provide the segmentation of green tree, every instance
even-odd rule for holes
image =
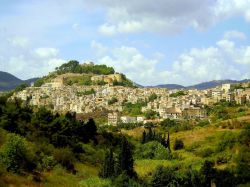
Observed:
[[[239,137],[239,141],[243,144],[249,147],[250,147],[250,126],[248,123],[242,131]]]
[[[121,142],[120,151],[118,156],[118,160],[116,168],[116,174],[118,175],[123,173],[123,172],[127,175],[131,177],[135,177],[136,175],[134,171],[134,170],[133,166],[134,162],[132,154],[132,150],[131,146],[127,140],[126,137],[123,136]]]
[[[155,98],[156,100],[158,96],[156,96],[158,95],[154,93],[150,95],[148,99],[149,102],[151,102],[155,100]]]
[[[109,101],[108,99],[108,105],[111,105],[119,101],[118,100],[116,97],[112,97]]]
[[[106,178],[112,178],[110,177],[114,176],[114,163],[113,152],[111,148],[110,150],[106,152],[105,157],[105,158],[102,168],[101,173],[101,177]]]
[[[143,131],[141,143],[144,144],[146,141],[146,131]]]
[[[173,149],[175,150],[179,150],[184,148],[184,145],[183,140],[179,139],[176,139],[174,143],[174,145]]]
[[[159,113],[155,111],[151,110],[147,110],[144,115],[145,115],[146,119],[153,119],[159,116]]]
[[[250,160],[250,151],[249,147],[243,146],[240,151],[238,155],[237,154],[236,162],[236,166],[235,171],[237,174],[239,180],[242,184],[246,183],[250,181],[250,164],[249,166]]]
[[[79,70],[80,71],[79,67],[77,66],[79,66],[79,62],[75,60],[70,60],[69,62],[64,64],[57,68],[55,69],[61,73],[72,72],[72,73],[76,73],[78,69],[78,74],[79,72],[80,74]]]
[[[74,159],[75,161],[74,155],[69,147],[64,148],[56,149],[53,154],[53,156],[56,162],[60,164],[68,170],[73,172],[75,170],[74,167],[74,163],[73,165]]]
[[[45,82],[44,78],[41,78],[39,79],[34,82],[34,86],[37,87],[41,87]]]
[[[94,137],[97,133],[97,128],[94,120],[92,118],[90,119],[89,120],[84,126],[86,133],[87,131],[87,137],[88,135],[89,139],[94,139]]]
[[[187,94],[183,91],[178,91],[178,92],[170,94],[169,96],[172,97],[177,97],[182,96]]]
[[[123,173],[121,174],[114,179],[114,181],[112,181],[112,186],[119,187],[140,187],[144,186],[142,185],[135,180],[130,178],[130,177]]]
[[[22,83],[24,84],[20,84],[20,85],[16,87],[14,91],[17,92],[24,90],[27,86],[28,88],[28,84],[26,83]]]
[[[5,143],[2,147],[0,153],[0,158],[1,162],[5,165],[7,171],[10,171],[16,173],[20,173],[23,171],[30,171],[34,169],[35,165],[33,161],[33,157],[31,154],[30,150],[28,149],[24,139],[18,135],[12,134],[10,134],[7,139]]]
[[[156,141],[152,141],[138,146],[135,152],[135,155],[137,159],[149,159],[166,160],[171,158],[171,156],[169,150],[165,148],[162,144]]]
[[[173,186],[177,186],[173,184],[173,182],[175,178],[174,170],[170,168],[165,168],[162,166],[158,166],[153,174],[151,184],[152,187],[156,187]]]
[[[214,178],[216,170],[213,167],[214,165],[215,164],[210,161],[208,161],[206,160],[203,165],[200,171],[200,172],[203,177],[203,185],[207,187],[210,187],[211,185],[211,183]]]

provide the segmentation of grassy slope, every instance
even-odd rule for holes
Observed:
[[[158,165],[171,166],[176,166],[182,168],[188,168],[199,169],[204,159],[209,159],[216,160],[217,157],[222,154],[228,155],[234,158],[238,152],[238,148],[236,144],[232,149],[227,149],[221,152],[216,152],[216,148],[218,144],[223,138],[223,134],[226,132],[230,132],[237,135],[242,129],[237,129],[221,128],[221,124],[229,122],[227,120],[208,125],[204,127],[197,127],[191,130],[172,133],[170,136],[172,150],[173,150],[173,143],[176,138],[179,138],[183,140],[185,145],[185,149],[177,151],[172,151],[174,160],[135,160],[135,169],[139,176],[145,180],[149,181],[153,172]],[[0,186],[4,186],[4,182],[12,186],[52,186],[80,186],[95,186],[99,186],[110,182],[106,180],[102,180],[97,177],[99,169],[97,167],[85,164],[76,163],[76,168],[79,172],[75,175],[70,174],[60,167],[55,167],[52,171],[48,172],[42,173],[43,179],[42,183],[37,183],[32,180],[32,176],[24,177],[9,173],[0,175]],[[139,139],[144,129],[142,128],[138,128],[131,130],[122,130],[122,132],[131,136],[137,139]],[[216,167],[222,169],[228,166],[234,166],[233,158],[226,163],[217,164]],[[248,112],[245,116],[237,118],[238,122],[244,122],[242,121],[250,122],[250,113]],[[0,147],[4,139],[4,134],[0,132]],[[212,150],[212,153],[208,155],[203,155],[208,149]]]
[[[204,159],[216,160],[219,156],[224,155],[229,155],[229,157],[234,158],[238,153],[239,145],[235,145],[233,148],[229,149],[219,152],[216,151],[218,144],[223,139],[223,135],[228,132],[236,135],[241,132],[241,129],[237,129],[221,128],[220,124],[229,122],[226,120],[219,123],[215,123],[204,127],[197,127],[191,130],[172,133],[170,136],[171,147],[173,151],[173,144],[176,138],[183,140],[185,145],[185,149],[177,151],[172,152],[174,156],[174,160],[169,161],[167,160],[135,160],[135,169],[140,176],[145,179],[149,179],[150,175],[155,169],[158,165],[171,166],[178,166],[186,168],[191,167],[194,169],[199,169]],[[133,130],[123,130],[122,132],[134,137],[137,139],[139,138],[144,130],[143,128],[137,128]],[[234,166],[233,158],[226,163],[222,163],[216,164],[217,168],[223,169],[228,166]],[[250,116],[249,111],[246,116],[241,117],[237,118],[237,122],[250,122]],[[211,152],[210,154],[206,155],[210,150]]]

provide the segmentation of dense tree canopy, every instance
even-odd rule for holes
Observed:
[[[80,65],[80,63],[78,61],[74,60],[70,60],[69,62],[64,64],[59,67],[56,68],[56,70],[59,74],[68,73],[87,73],[100,74],[104,75],[113,74],[115,73],[114,69],[105,65],[100,65],[88,64]]]

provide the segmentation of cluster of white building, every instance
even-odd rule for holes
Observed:
[[[104,109],[111,112],[108,115],[108,124],[128,123],[143,122],[147,120],[142,116],[133,117],[122,115],[124,103],[130,102],[134,104],[140,101],[146,101],[147,105],[141,109],[143,113],[151,109],[159,114],[159,118],[162,119],[201,118],[207,118],[207,113],[203,106],[210,105],[223,99],[227,101],[235,101],[239,104],[242,104],[250,100],[250,88],[242,89],[236,89],[232,91],[230,84],[224,84],[221,86],[205,90],[199,90],[195,89],[185,90],[186,94],[178,97],[171,97],[171,94],[180,90],[169,90],[162,88],[135,88],[119,86],[112,86],[108,85],[102,86],[65,86],[63,78],[56,78],[55,80],[40,87],[29,87],[22,91],[14,94],[11,98],[17,97],[31,105],[36,106],[45,106],[56,112],[61,112],[63,113],[68,111],[75,112],[79,114],[83,114],[95,112],[95,111]],[[157,98],[151,102],[147,102],[149,97],[153,94],[157,94]],[[80,94],[93,89],[95,92],[88,95]],[[109,102],[112,98],[116,98],[117,102],[109,104]]]

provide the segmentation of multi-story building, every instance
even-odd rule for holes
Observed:
[[[108,125],[117,125],[120,121],[120,116],[118,112],[112,112],[114,113],[109,113],[108,116]]]

